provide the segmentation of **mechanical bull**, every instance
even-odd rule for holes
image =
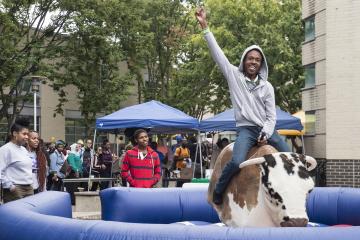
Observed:
[[[308,219],[306,212],[306,199],[307,195],[314,187],[313,179],[309,176],[309,172],[316,167],[316,161],[312,157],[291,153],[282,153],[278,152],[272,147],[268,145],[252,148],[247,156],[251,158],[240,165],[241,171],[232,178],[223,196],[223,203],[219,205],[212,204],[212,195],[217,181],[221,174],[222,169],[232,157],[233,144],[230,144],[221,152],[217,159],[210,182],[208,192],[208,201],[216,210],[222,222],[228,226],[237,227],[275,227],[306,226]]]

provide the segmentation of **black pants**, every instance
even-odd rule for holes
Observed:
[[[70,194],[71,200],[72,205],[75,205],[75,197],[74,192],[78,192],[78,188],[80,184],[77,182],[67,182],[69,183],[65,183],[64,186],[65,187],[67,192]],[[67,178],[70,179],[72,179],[77,178],[77,177],[74,171],[71,171],[71,172]]]
[[[111,169],[112,168],[108,169],[108,168],[104,170],[106,171],[101,171],[100,173],[100,177],[105,178],[110,178],[111,176]],[[110,182],[108,181],[104,181],[100,182],[100,190],[106,189],[109,188],[111,181]]]
[[[62,178],[56,178],[59,180],[55,181],[52,179],[54,175],[52,174],[51,173],[48,177],[48,184],[49,182],[47,190],[52,191],[62,191],[63,189],[63,183]]]
[[[92,182],[91,186],[90,191],[97,191],[97,189],[99,185],[99,183],[97,182]],[[84,188],[85,191],[89,190],[88,189],[88,182],[81,182],[80,185],[80,187]],[[89,173],[88,172],[84,172],[86,173],[83,173],[82,177],[84,178],[88,178],[89,177]],[[93,171],[92,173],[96,176],[94,177],[99,177],[99,174],[96,175]]]

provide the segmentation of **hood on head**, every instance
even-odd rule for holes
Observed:
[[[259,51],[260,51],[261,54],[263,58],[261,66],[258,74],[261,79],[267,81],[268,75],[268,67],[267,63],[266,58],[262,50],[259,46],[255,45],[249,46],[251,47],[246,48],[242,55],[240,62],[239,68],[240,72],[244,73],[244,68],[243,64],[246,54],[250,51],[255,49]]]

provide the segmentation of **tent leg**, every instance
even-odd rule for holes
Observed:
[[[119,144],[117,134],[115,135],[116,147],[116,155],[119,156]]]
[[[95,159],[91,158],[90,161],[90,167],[88,179],[88,187],[87,191],[89,191],[90,187],[91,179],[92,167],[94,163],[93,160]],[[94,133],[93,144],[92,148],[94,155],[95,153],[95,149],[96,137],[97,131],[95,127]],[[95,158],[95,155],[94,156]]]
[[[200,134],[200,130],[198,133],[198,143],[199,147],[200,159],[200,166],[201,173],[200,175],[202,179],[203,177],[203,173],[202,158],[202,152],[201,143]]]
[[[196,148],[195,157],[193,165],[193,178],[195,178],[196,163],[198,153],[198,149],[199,145],[197,143]]]

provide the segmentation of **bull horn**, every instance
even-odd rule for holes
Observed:
[[[306,163],[307,163],[311,166],[306,166],[306,167],[308,171],[312,171],[317,166],[317,162],[313,157],[305,155],[305,159]]]
[[[260,158],[255,158],[247,160],[243,162],[239,165],[239,168],[243,168],[247,166],[258,164],[260,164],[264,162],[265,162],[265,158],[263,157],[258,157]]]

